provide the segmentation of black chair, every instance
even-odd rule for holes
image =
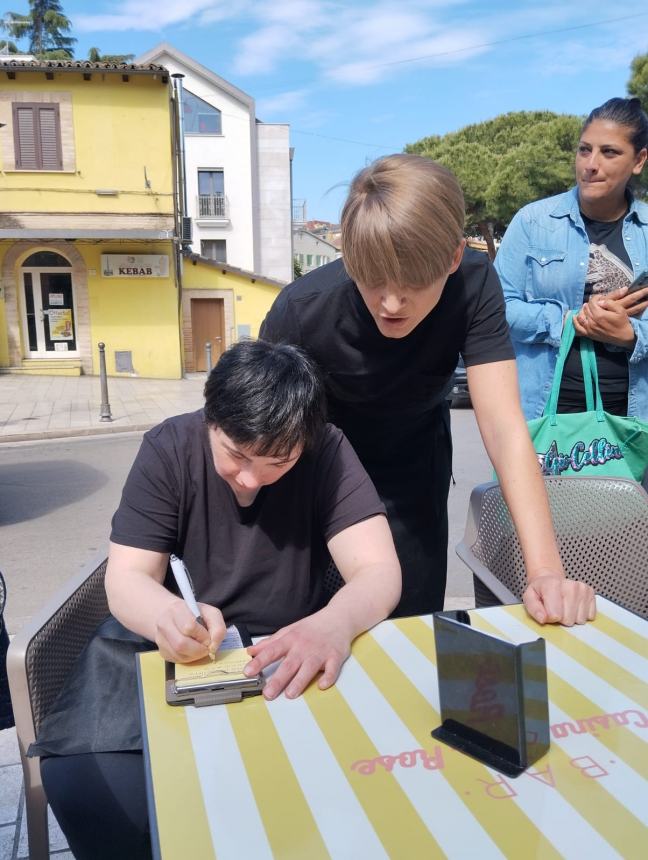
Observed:
[[[17,735],[23,771],[30,860],[47,860],[49,853],[47,802],[40,775],[40,758],[27,758],[26,753],[82,651],[96,628],[109,614],[104,582],[107,559],[104,551],[70,580],[14,637],[9,648],[7,666],[16,722]]]

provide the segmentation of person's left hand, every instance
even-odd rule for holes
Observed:
[[[274,699],[284,690],[287,698],[295,698],[301,694],[310,682],[319,672],[323,673],[318,683],[319,689],[326,689],[335,683],[342,665],[350,653],[350,637],[334,611],[327,607],[295,623],[281,629],[268,638],[248,648],[248,652],[253,658],[244,670],[247,676],[258,674],[263,668],[280,659],[280,665],[266,684],[263,694],[266,699]]]
[[[549,573],[535,576],[530,580],[523,596],[523,601],[528,614],[540,624],[551,623],[558,623],[568,626],[585,623],[596,617],[596,604],[594,590],[583,582],[570,580],[559,574]]]
[[[606,295],[593,295],[590,299],[573,318],[576,335],[585,336],[597,341],[614,344],[627,349],[633,349],[635,335],[629,317],[640,315],[648,306],[648,290],[632,294],[627,294],[627,287]]]

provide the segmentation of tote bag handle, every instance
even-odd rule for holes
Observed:
[[[572,320],[573,314],[570,310],[565,318],[550,396],[544,411],[543,415],[550,416],[550,425],[556,425],[557,406],[565,363],[575,337],[575,331]],[[587,411],[593,411],[595,407],[592,383],[592,376],[589,363],[586,365],[582,349],[582,344],[585,339],[581,339],[581,361],[583,368],[583,376]],[[598,392],[598,377],[596,373],[595,380],[596,389],[600,401],[600,392]]]
[[[604,411],[599,383],[596,355],[592,341],[588,338],[581,337],[580,344],[580,348],[581,360],[583,368],[583,375],[586,382],[586,390],[588,384],[591,390],[593,384],[595,395],[595,409],[598,422],[604,421]],[[589,407],[587,411],[591,411]]]

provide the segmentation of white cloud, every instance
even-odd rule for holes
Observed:
[[[83,32],[120,31],[158,31],[168,25],[185,23],[198,16],[199,20],[204,17],[211,22],[238,14],[240,6],[247,5],[233,0],[183,0],[179,2],[175,0],[123,0],[112,5],[112,10],[109,14],[79,15],[71,16],[76,29]]]
[[[259,99],[256,104],[258,115],[273,115],[298,109],[307,102],[309,95],[309,90],[305,89],[288,91],[271,96]]]

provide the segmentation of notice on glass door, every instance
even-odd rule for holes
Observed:
[[[70,308],[62,308],[60,309],[50,309],[48,314],[50,334],[51,341],[71,341],[74,337],[72,327],[72,313]]]

